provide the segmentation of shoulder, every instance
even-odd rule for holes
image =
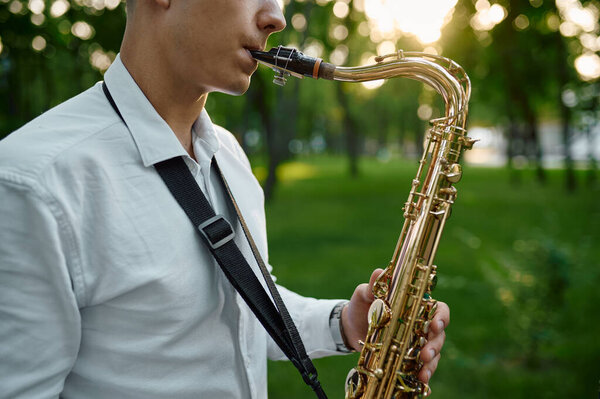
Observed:
[[[116,131],[123,137],[122,130],[126,130],[125,126],[120,127],[121,122],[108,103],[102,92],[101,85],[97,84],[89,89],[46,112],[10,134],[0,142],[0,179],[12,178],[33,181],[37,181],[59,165],[72,161],[73,157],[80,157],[82,153],[98,151],[98,136],[114,135]],[[103,137],[103,141],[110,141],[110,137]]]
[[[237,158],[239,161],[243,163],[250,169],[250,163],[243,149],[239,143],[238,139],[232,133],[226,129],[220,126],[215,124],[214,127],[216,134],[218,140],[223,148]]]

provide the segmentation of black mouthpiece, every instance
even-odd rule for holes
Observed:
[[[336,67],[332,64],[324,62],[319,58],[310,57],[293,48],[279,46],[274,48],[267,52],[252,50],[250,52],[255,59],[261,63],[271,68],[280,74],[280,79],[284,81],[284,74],[290,74],[299,77],[305,76],[317,79],[320,78],[333,80],[333,75]]]

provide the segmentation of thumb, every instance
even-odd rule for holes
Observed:
[[[368,291],[368,297],[366,298],[369,302],[374,300],[373,289],[375,283],[377,279],[384,271],[384,270],[380,268],[376,268],[372,273],[369,281],[368,288],[367,293]]]

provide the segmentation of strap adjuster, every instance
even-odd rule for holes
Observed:
[[[223,215],[215,215],[199,225],[198,229],[205,238],[212,249],[217,249],[233,239],[236,236],[230,223],[225,219]]]

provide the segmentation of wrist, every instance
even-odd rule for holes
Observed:
[[[354,350],[349,344],[348,346],[347,338],[344,331],[343,320],[343,314],[349,302],[345,301],[346,302],[341,302],[336,305],[331,312],[329,321],[330,331],[338,352],[347,353],[354,352]]]

